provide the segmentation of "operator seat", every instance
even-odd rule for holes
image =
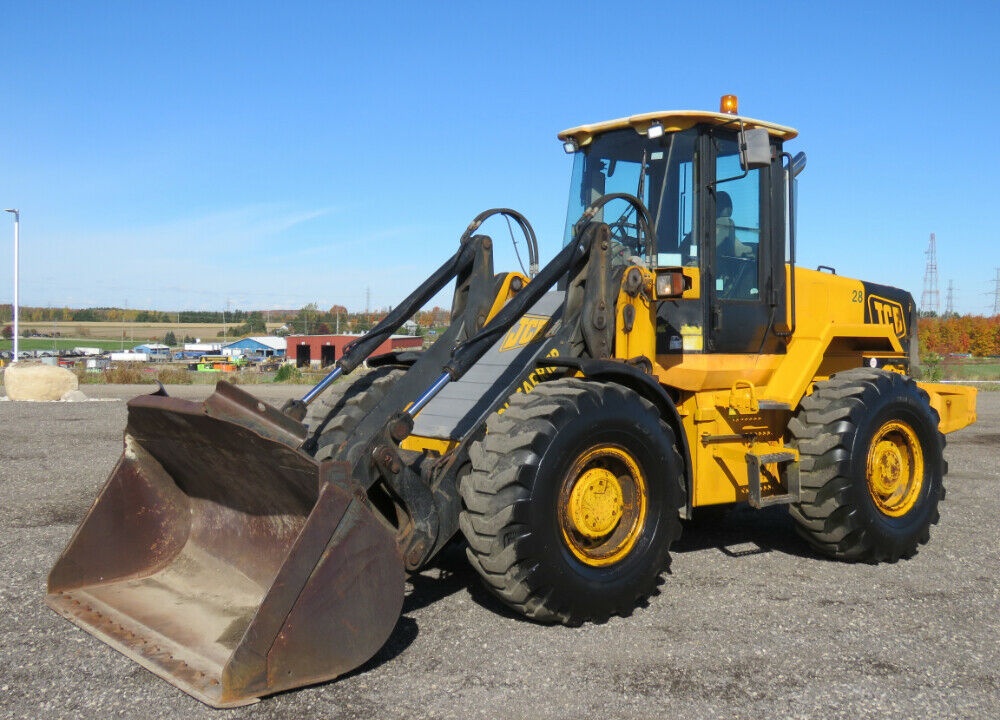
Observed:
[[[736,257],[736,247],[735,224],[732,218],[733,204],[729,194],[724,191],[718,191],[716,195],[716,247],[718,256]]]

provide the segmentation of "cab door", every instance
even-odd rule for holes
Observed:
[[[781,178],[776,160],[770,167],[745,172],[741,169],[737,133],[711,128],[702,135],[705,183],[702,187],[703,297],[707,298],[706,351],[716,353],[754,353],[778,351],[783,345],[771,330],[777,318],[783,318],[783,292],[778,291],[783,285],[784,234],[780,208],[772,188],[772,176]]]

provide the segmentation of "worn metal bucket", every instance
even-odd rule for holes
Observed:
[[[203,404],[154,394],[130,401],[124,453],[89,512],[49,575],[47,602],[58,613],[199,700],[216,707],[241,706],[273,692],[331,679],[363,664],[385,643],[396,623],[403,603],[404,569],[392,528],[370,505],[362,488],[350,479],[347,464],[319,463],[298,448],[305,433],[303,426],[224,381]]]

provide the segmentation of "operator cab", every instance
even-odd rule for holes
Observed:
[[[583,211],[602,196],[623,192],[636,197],[648,208],[654,231],[648,238],[631,203],[621,199],[610,200],[594,218],[608,224],[614,242],[614,263],[644,265],[653,269],[682,268],[691,289],[680,298],[660,301],[657,318],[657,354],[696,352],[736,353],[781,352],[785,343],[769,329],[785,327],[786,170],[782,163],[782,142],[797,136],[794,129],[735,115],[735,98],[727,95],[729,112],[676,111],[645,114],[567,130],[559,135],[567,151],[575,153],[565,237],[567,244]]]

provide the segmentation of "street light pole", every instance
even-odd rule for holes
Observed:
[[[19,209],[6,209],[6,212],[11,212],[14,216],[14,273],[13,278],[14,282],[13,305],[13,354],[12,363],[18,362],[19,358],[19,345],[18,341],[19,335],[19,279],[18,275],[19,261]]]

